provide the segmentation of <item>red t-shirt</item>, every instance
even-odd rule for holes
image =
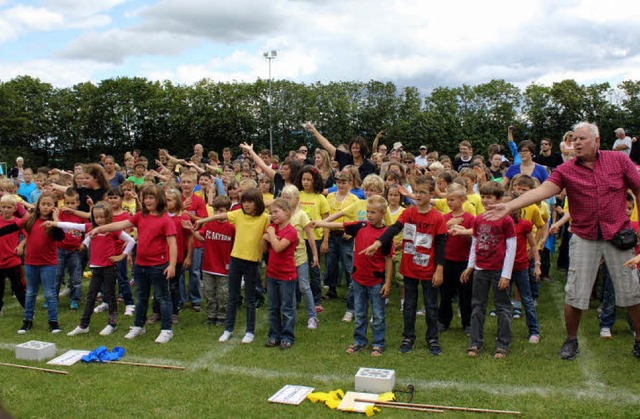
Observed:
[[[513,271],[522,271],[529,268],[529,259],[527,249],[527,236],[533,229],[533,224],[529,221],[521,218],[515,226],[515,229],[517,240],[516,254],[514,264]]]
[[[190,239],[191,235],[190,231],[184,229],[182,225],[182,221],[190,221],[190,217],[186,213],[182,213],[180,216],[168,214],[175,226],[176,232],[177,256],[177,263],[182,264],[186,256],[188,249],[188,240]]]
[[[23,229],[23,232],[26,237],[25,258],[25,264],[37,266],[42,266],[57,265],[57,256],[58,242],[53,239],[42,226],[42,223],[47,220],[37,219],[29,232]],[[26,219],[19,219],[16,224],[21,228],[26,220]]]
[[[18,245],[20,241],[20,231],[15,231],[15,232],[5,235],[0,238],[0,269],[6,269],[14,267],[21,264],[22,262],[19,256],[15,253],[15,249]],[[19,219],[12,216],[12,219],[8,221],[0,218],[0,228],[9,225],[18,223]],[[1,281],[5,281],[2,277]]]
[[[90,262],[89,260],[90,267],[107,267],[115,264],[108,259],[112,256],[116,256],[122,254],[122,246],[118,246],[118,242],[123,243],[119,238],[121,231],[115,231],[117,232],[101,233],[91,238],[90,245]]]
[[[68,229],[63,229],[65,236],[63,241],[59,242],[58,246],[64,250],[73,251],[77,251],[82,243],[83,238],[83,234],[81,231]],[[72,213],[60,212],[59,215],[59,222],[67,222],[79,224],[83,224],[87,222],[87,220],[79,217]]]
[[[118,222],[131,219],[131,215],[126,211],[122,211],[120,214],[116,215],[113,216],[113,222]],[[123,241],[119,239],[118,240],[116,246],[121,251],[123,251],[125,245]],[[131,235],[133,231],[133,229],[129,229],[124,232],[126,232]]]
[[[294,280],[298,277],[294,258],[294,254],[298,241],[298,237],[296,229],[291,224],[287,224],[284,228],[280,229],[275,223],[270,225],[275,228],[275,234],[278,239],[286,239],[290,241],[290,245],[284,250],[278,253],[271,246],[269,249],[269,261],[267,267],[267,276],[274,279],[281,280]]]
[[[176,231],[175,226],[168,215],[164,212],[161,216],[151,214],[145,215],[141,212],[137,212],[131,219],[132,224],[138,228],[138,244],[136,252],[136,264],[142,266],[156,266],[163,265],[169,262],[169,251],[166,238],[169,236],[176,236]]]
[[[435,272],[436,267],[435,260],[435,251],[434,240],[436,236],[447,233],[447,227],[443,215],[436,210],[432,209],[425,213],[419,213],[416,207],[410,207],[399,216],[398,221],[403,225],[402,240],[402,257],[399,270],[402,275],[408,277],[421,280],[431,280]]]
[[[357,283],[363,286],[372,286],[384,282],[385,276],[385,258],[388,256],[393,256],[393,240],[386,246],[381,247],[374,255],[370,257],[360,253],[366,248],[372,244],[386,231],[386,227],[376,228],[366,221],[356,221],[358,222],[344,223],[344,229],[345,233],[355,237],[355,245],[352,277]]]
[[[515,226],[512,218],[507,216],[495,221],[489,221],[485,220],[483,214],[476,216],[473,231],[473,235],[476,240],[476,267],[485,270],[502,270],[506,251],[506,239],[515,237]]]
[[[232,249],[235,237],[235,227],[232,223],[214,221],[206,224],[198,231],[205,240],[204,243],[204,254],[202,264],[202,271],[216,275],[228,276],[228,271]]]
[[[453,235],[448,235],[445,250],[445,259],[451,261],[457,262],[468,261],[471,244],[471,238],[467,236]],[[475,217],[467,212],[465,210],[462,215],[454,217],[457,218],[462,218],[461,226],[467,229],[469,229],[473,227]],[[452,211],[444,215],[445,222],[447,222],[453,218]]]
[[[206,208],[206,204],[203,198],[197,195],[193,194],[190,199],[191,199],[190,205],[183,210],[187,213],[194,215],[200,218],[205,218],[209,215]],[[193,248],[202,248],[203,246],[202,242],[196,240],[193,245]],[[183,202],[187,200],[183,197]],[[184,254],[183,259],[184,261]]]

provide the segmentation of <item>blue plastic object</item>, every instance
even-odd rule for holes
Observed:
[[[110,352],[106,346],[101,346],[81,358],[82,362],[105,362],[116,361],[123,357],[125,353],[125,348],[117,346],[113,348]]]

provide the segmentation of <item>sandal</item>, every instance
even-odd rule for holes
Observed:
[[[372,357],[378,357],[382,355],[384,350],[383,348],[378,346],[374,346],[372,349],[371,354]]]
[[[478,346],[473,345],[469,347],[467,351],[467,355],[470,357],[477,357],[479,353],[480,349]]]
[[[347,353],[349,354],[353,354],[358,352],[362,350],[365,346],[366,345],[355,344],[351,344],[346,350]]]
[[[494,357],[496,359],[502,359],[506,358],[508,352],[507,349],[502,348],[498,348],[495,350]]]

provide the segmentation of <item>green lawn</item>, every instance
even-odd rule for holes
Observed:
[[[575,361],[562,361],[556,355],[565,337],[562,316],[562,283],[558,280],[543,284],[539,310],[542,339],[538,345],[528,345],[524,319],[514,321],[511,353],[505,361],[492,358],[495,319],[487,320],[485,351],[476,359],[466,357],[467,338],[463,334],[457,318],[451,328],[440,336],[444,353],[438,357],[430,356],[423,339],[418,341],[413,352],[403,355],[397,351],[401,336],[401,317],[396,289],[388,308],[388,350],[381,358],[370,358],[368,351],[348,356],[344,351],[351,342],[353,325],[341,322],[345,304],[334,300],[327,303],[318,330],[307,331],[304,310],[298,310],[295,345],[288,351],[263,347],[268,328],[266,307],[258,310],[256,342],[248,346],[239,343],[243,333],[244,315],[241,311],[236,333],[230,342],[222,345],[216,341],[223,328],[202,325],[205,314],[184,310],[172,341],[165,345],[153,344],[160,325],[148,326],[147,334],[131,342],[122,339],[133,319],[122,317],[116,334],[105,338],[97,335],[106,322],[106,314],[93,315],[90,334],[72,337],[65,335],[78,324],[80,313],[67,310],[68,297],[63,298],[59,317],[64,332],[53,336],[46,331],[46,313],[39,298],[34,330],[24,336],[16,334],[23,311],[7,291],[4,316],[0,318],[0,362],[16,363],[13,345],[32,339],[56,343],[59,353],[71,349],[93,349],[100,345],[126,347],[125,361],[162,363],[185,366],[187,371],[174,371],[119,365],[77,364],[71,367],[54,367],[70,371],[64,376],[0,367],[0,400],[7,410],[17,417],[84,417],[95,416],[182,417],[199,415],[205,417],[276,417],[331,417],[343,414],[307,401],[298,407],[270,404],[266,400],[285,384],[309,385],[320,391],[353,390],[355,373],[361,366],[395,369],[397,386],[415,385],[414,402],[522,411],[526,417],[638,417],[640,413],[640,360],[631,355],[632,337],[621,312],[611,341],[600,340],[596,309],[585,314],[580,335],[580,354]],[[384,409],[378,417],[415,416],[412,412]],[[418,336],[424,336],[425,328],[423,317],[418,317]],[[450,417],[475,415],[449,412]],[[46,363],[21,363],[44,367]]]

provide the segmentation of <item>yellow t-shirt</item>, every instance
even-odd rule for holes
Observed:
[[[263,200],[266,206],[266,210],[264,210],[268,213],[270,212],[269,209],[270,209],[269,206],[274,199],[274,195],[270,193],[263,193],[262,192]]]
[[[343,210],[342,210],[344,217],[344,222],[365,221],[367,220],[367,201],[358,199],[358,201]],[[393,225],[391,215],[388,208],[384,218],[384,222],[387,227]]]
[[[475,214],[471,215],[477,216],[485,212],[485,209],[481,201],[481,197],[479,194],[473,193],[471,194],[467,194],[467,201],[465,202],[470,202],[475,208]]]
[[[390,208],[388,212],[389,213],[391,220],[391,225],[395,224],[397,221],[399,217],[403,212],[406,209],[400,205],[396,210],[395,212],[392,212]],[[402,232],[399,232],[394,238],[394,247],[397,249],[401,249],[402,237]]]
[[[255,216],[250,216],[244,213],[242,209],[227,212],[228,221],[236,227],[236,235],[231,254],[232,257],[249,261],[256,262],[262,260],[262,237],[269,224],[269,215],[265,213]]]
[[[315,221],[323,219],[323,214],[329,214],[329,205],[325,196],[321,194],[303,192],[305,191],[300,191],[300,209],[307,213],[309,219]],[[314,240],[320,240],[323,238],[323,228],[314,228]]]
[[[432,200],[433,204],[432,207],[444,215],[447,214],[451,211],[447,203],[447,199],[443,198],[437,198]],[[463,211],[467,212],[472,215],[476,217],[476,207],[471,203],[467,200],[465,200],[462,206]]]
[[[122,209],[127,212],[132,216],[135,215],[137,207],[136,202],[136,200],[129,200],[131,201],[122,200]]]
[[[355,195],[349,192],[342,201],[336,201],[336,192],[328,193],[327,199],[330,215],[334,214],[346,208],[359,201],[359,198]],[[333,221],[335,222],[342,223],[345,221],[343,216]]]
[[[307,237],[306,236],[304,229],[310,222],[308,215],[302,210],[297,210],[290,218],[290,224],[296,229],[298,236],[298,243],[294,253],[294,258],[296,267],[297,267],[308,261],[305,241]]]

